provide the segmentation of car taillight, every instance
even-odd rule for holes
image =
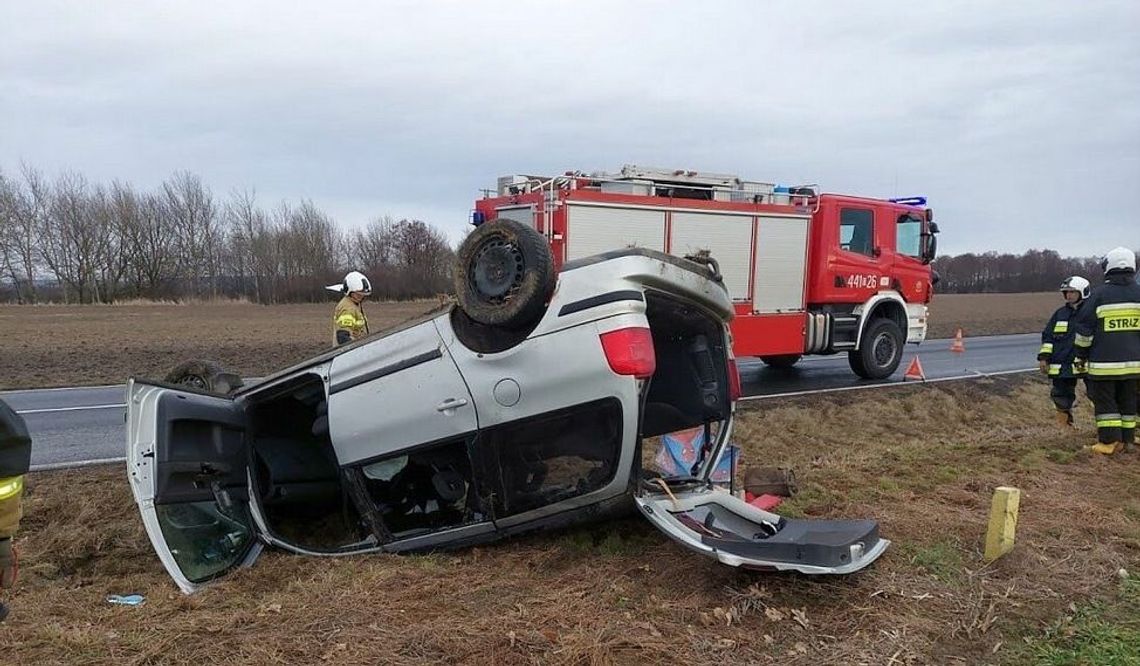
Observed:
[[[611,331],[600,335],[601,342],[608,362],[612,370],[619,375],[631,375],[637,378],[647,378],[653,375],[656,368],[655,353],[651,332],[649,328],[633,327]]]
[[[736,360],[731,357],[728,361],[729,395],[730,401],[734,402],[738,400],[742,397],[742,385]]]

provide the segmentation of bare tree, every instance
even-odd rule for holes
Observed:
[[[0,259],[14,286],[18,302],[36,303],[37,299],[36,278],[41,259],[38,244],[38,231],[44,220],[49,196],[48,189],[39,172],[24,164],[22,168],[23,184],[0,173]]]
[[[217,296],[218,278],[221,272],[220,253],[222,242],[222,232],[217,209],[211,193],[198,176],[189,172],[176,172],[162,187],[165,198],[165,210],[171,218],[180,262],[180,277],[188,280],[195,295],[201,295],[203,291],[202,278],[204,277],[212,295]]]
[[[98,286],[95,281],[97,265],[105,240],[99,217],[96,213],[89,184],[81,174],[66,172],[55,181],[45,217],[38,236],[40,251],[46,265],[64,287],[65,302],[70,291],[81,304],[99,300]]]
[[[252,297],[255,302],[263,303],[263,284],[269,277],[267,267],[263,266],[256,251],[260,237],[265,233],[267,218],[264,212],[256,204],[256,195],[254,190],[236,190],[231,193],[230,201],[225,205],[225,212],[228,228],[229,252],[242,292]],[[246,291],[247,283],[252,285],[252,294]]]
[[[404,297],[419,297],[428,296],[448,290],[454,254],[445,237],[441,232],[420,220],[401,220],[397,226],[396,240],[405,288]]]

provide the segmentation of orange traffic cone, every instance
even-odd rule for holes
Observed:
[[[958,328],[955,335],[950,348],[950,352],[960,353],[965,352],[965,348],[963,340],[963,333],[961,328]]]
[[[919,359],[916,355],[909,365],[904,375],[904,381],[911,379],[926,381],[925,375]]]

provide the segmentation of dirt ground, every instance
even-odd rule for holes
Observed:
[[[929,337],[936,338],[952,337],[956,329],[962,327],[964,336],[972,336],[1040,332],[1051,315],[1064,302],[1058,292],[1040,293],[994,294],[937,294],[931,304]]]
[[[96,306],[0,306],[0,389],[123,383],[130,376],[160,378],[180,361],[197,358],[211,359],[246,376],[259,376],[281,369],[332,347],[331,317],[333,304],[317,304],[265,306],[233,303],[177,304]],[[439,305],[434,301],[366,304],[366,310],[371,330],[379,330],[417,316]]]
[[[215,360],[247,377],[265,375],[331,347],[331,304],[267,306],[215,303],[182,305],[58,306],[0,306],[0,389],[123,383],[130,375],[157,378],[184,359],[203,358]],[[932,304],[930,337],[950,337],[959,326],[969,335],[1039,331],[1059,302],[1055,294],[989,294],[985,295],[939,295]],[[366,309],[374,331],[422,314],[437,305],[433,302],[371,303]]]
[[[32,474],[23,529],[16,542],[22,554],[21,583],[11,599],[13,615],[0,631],[0,652],[8,664],[332,663],[627,664],[824,664],[1135,663],[1140,635],[1140,584],[1118,579],[1118,570],[1140,571],[1140,455],[1100,460],[1081,450],[1094,436],[1088,405],[1082,403],[1075,432],[1054,426],[1045,383],[1036,377],[896,388],[885,392],[760,401],[740,413],[734,438],[743,448],[744,464],[778,464],[796,469],[802,492],[781,510],[792,515],[876,518],[893,544],[880,561],[856,576],[829,578],[740,572],[683,550],[638,518],[510,540],[475,549],[421,556],[363,556],[323,560],[268,551],[256,565],[190,598],[178,592],[149,546],[119,467]],[[992,489],[1009,484],[1022,489],[1018,545],[1009,556],[987,566],[981,556]],[[106,594],[145,594],[141,607],[110,606]]]

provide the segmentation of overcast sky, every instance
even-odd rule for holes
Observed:
[[[1118,244],[1140,247],[1136,193],[1140,186],[1140,2],[703,2],[390,2],[63,2],[10,0],[0,5],[0,169],[11,173],[23,161],[52,174],[74,168],[96,181],[125,180],[149,189],[180,168],[198,172],[220,197],[235,188],[255,187],[263,204],[308,197],[349,227],[383,214],[424,219],[459,237],[477,193],[503,174],[615,170],[628,163],[735,173],[745,178],[791,184],[814,181],[828,191],[874,196],[927,195],[943,230],[940,247],[948,253],[1052,247],[1066,254],[1099,254]]]

